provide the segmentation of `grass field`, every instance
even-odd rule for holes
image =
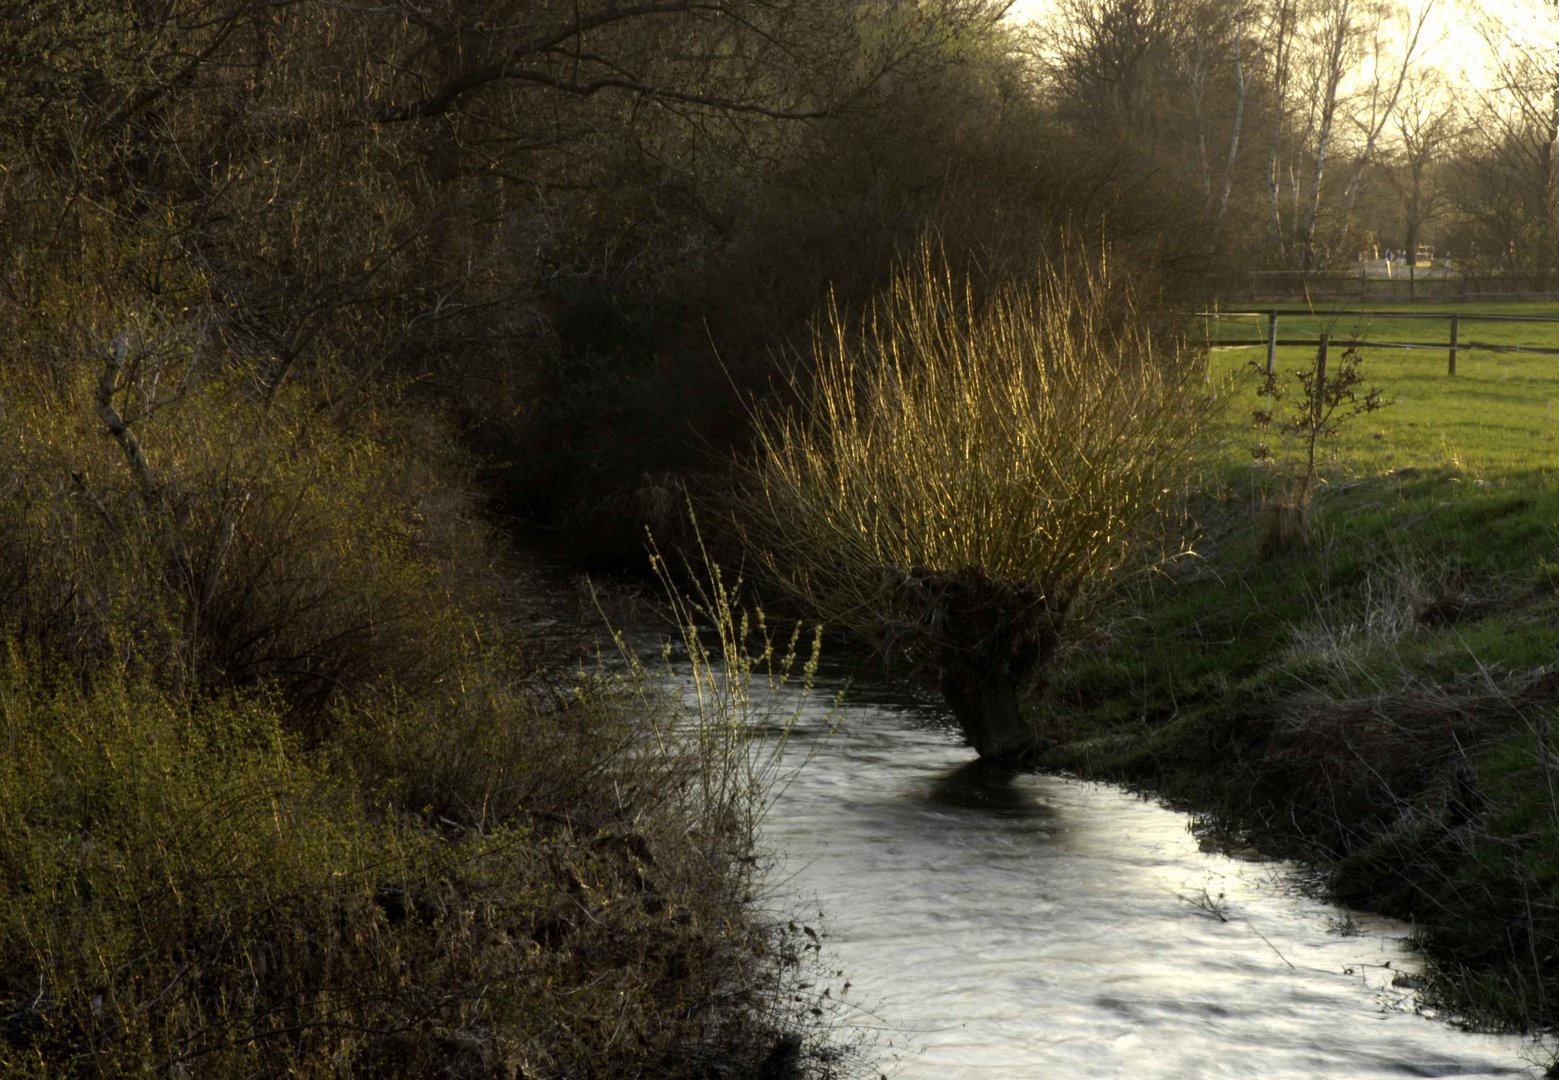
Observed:
[[[1523,474],[1548,472],[1559,465],[1559,356],[1475,350],[1460,351],[1456,377],[1448,375],[1446,350],[1361,349],[1366,385],[1381,387],[1392,404],[1386,411],[1362,418],[1337,439],[1334,457],[1352,475],[1367,475],[1402,468],[1453,468],[1475,479],[1491,480]],[[1332,335],[1332,364],[1350,339],[1447,343],[1448,320],[1317,316],[1297,308],[1279,315],[1279,338],[1313,338],[1324,332]],[[1255,441],[1249,431],[1250,412],[1261,403],[1253,395],[1252,362],[1265,363],[1264,347],[1214,349],[1213,376],[1238,379],[1233,406],[1223,419],[1224,436],[1237,458],[1239,446]],[[1559,349],[1559,322],[1462,322],[1459,341]],[[1559,317],[1559,302],[1504,302],[1500,303],[1414,305],[1412,313],[1445,312]],[[1265,320],[1223,317],[1216,324],[1217,339],[1259,337],[1265,333]],[[1288,345],[1277,350],[1275,367],[1283,374],[1314,366],[1316,349]]]
[[[1367,305],[1317,304],[1313,308],[1300,305],[1258,306],[1246,314],[1230,310],[1213,317],[1199,317],[1195,336],[1216,341],[1267,337],[1266,311],[1278,312],[1280,338],[1314,338],[1324,332],[1336,340],[1363,338],[1426,344],[1448,344],[1450,315],[1461,315],[1460,342],[1476,341],[1496,345],[1559,347],[1559,323],[1525,322],[1526,317],[1538,320],[1559,318],[1559,301],[1463,301],[1405,304],[1374,302]],[[1479,316],[1496,316],[1485,322]]]

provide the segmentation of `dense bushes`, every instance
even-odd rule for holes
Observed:
[[[179,284],[160,294],[117,272],[142,254],[132,230],[104,229],[101,247],[76,262],[25,251],[0,313],[12,331],[0,347],[0,643],[0,1071],[8,1075],[633,1076],[751,1075],[776,1045],[799,1047],[780,987],[794,965],[751,904],[752,820],[739,809],[757,790],[739,777],[740,755],[708,755],[643,673],[633,680],[559,666],[513,628],[500,554],[469,490],[473,472],[440,408],[384,374],[319,363],[280,382],[268,356],[243,350],[213,313],[209,278],[180,259],[161,264]],[[745,730],[730,714],[706,717],[739,746]],[[720,789],[715,804],[686,794]]]
[[[550,711],[511,701],[507,725],[480,745],[451,746],[461,730],[411,734],[397,724],[350,719],[331,752],[303,752],[274,699],[214,694],[184,700],[130,674],[100,670],[87,692],[12,641],[0,685],[0,870],[0,1019],[0,1067],[9,1076],[95,1075],[628,1076],[697,1075],[713,1060],[739,1073],[769,1051],[765,1001],[777,968],[768,934],[742,917],[726,837],[690,846],[687,825],[665,803],[605,795],[601,778],[652,785],[654,768],[623,768],[632,737],[618,708],[583,705]],[[483,776],[452,777],[446,761],[423,764],[413,753],[434,740],[479,760]],[[592,732],[594,756],[577,750],[578,731]],[[572,773],[575,788],[544,790]],[[416,805],[432,791],[443,801]]]
[[[579,6],[209,3],[104,6],[47,0],[0,11],[0,616],[0,1072],[10,1075],[742,1076],[799,1038],[779,988],[792,966],[750,901],[753,785],[741,772],[744,726],[722,715],[723,743],[677,728],[648,675],[610,677],[537,653],[475,488],[505,468],[514,426],[540,416],[537,393],[559,393],[541,361],[567,352],[569,280],[589,279],[603,250],[645,267],[667,265],[690,206],[668,195],[687,169],[655,170],[727,117],[719,148],[785,129],[761,109],[804,108],[812,89],[764,34],[827,33],[842,17],[834,3],[751,4],[751,23],[703,13]],[[594,75],[558,53],[588,32]],[[567,86],[631,69],[643,86]]]
[[[0,714],[0,1070],[9,1075],[689,1076],[716,1065],[742,1075],[769,1054],[785,1019],[772,1008],[787,963],[750,905],[751,803],[760,789],[741,774],[743,729],[729,711],[704,717],[724,734],[708,746],[682,733],[651,679],[547,668],[499,618],[493,552],[434,419],[391,395],[340,413],[289,387],[267,396],[242,364],[126,338],[74,362],[12,355],[1,372],[0,415],[13,449],[0,471],[0,615],[5,625]]]
[[[749,1076],[794,1023],[776,1004],[789,962],[751,902],[753,778],[741,775],[744,728],[731,711],[686,728],[648,674],[612,675],[560,665],[513,629],[500,555],[470,491],[471,466],[439,410],[387,378],[356,378],[327,365],[285,382],[214,332],[191,273],[176,306],[113,280],[83,290],[34,259],[25,291],[0,307],[14,331],[0,348],[0,650],[0,1072],[11,1075],[697,1076],[714,1067]],[[725,734],[707,745],[695,736],[711,724]]]
[[[460,534],[473,527],[432,464],[393,450],[370,433],[392,423],[383,412],[358,410],[354,432],[346,432],[291,389],[265,403],[242,368],[214,370],[211,361],[137,341],[121,367],[105,359],[113,345],[81,342],[82,359],[43,365],[12,355],[0,375],[0,416],[13,442],[0,477],[8,496],[0,505],[0,599],[16,632],[87,670],[116,661],[188,685],[276,685],[295,707],[319,714],[336,694],[361,692],[390,672],[406,687],[434,680],[453,662],[466,629],[453,599],[458,565],[469,575],[476,542]],[[105,412],[127,425],[116,441]]]
[[[864,305],[919,233],[936,230],[958,262],[1000,273],[1027,271],[1065,224],[1110,234],[1146,268],[1173,265],[1158,237],[1165,199],[1145,181],[1116,176],[1050,118],[1023,42],[992,0],[950,0],[928,7],[807,0],[740,0],[719,10],[610,5],[386,4],[367,7],[188,0],[121,12],[53,0],[1,17],[0,235],[10,259],[0,303],[13,327],[56,325],[66,293],[101,313],[79,327],[72,362],[97,355],[124,329],[162,347],[179,334],[243,358],[262,395],[299,382],[317,397],[381,388],[387,378],[448,408],[453,433],[481,451],[484,480],[512,515],[565,529],[575,551],[618,566],[638,562],[642,502],[662,475],[709,472],[747,440],[747,400],[770,391],[778,354],[806,341],[808,323],[831,288],[847,311]],[[150,311],[180,314],[177,331],[144,325]]]

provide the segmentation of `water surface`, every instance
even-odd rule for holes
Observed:
[[[982,769],[932,705],[853,692],[837,733],[825,738],[827,693],[818,694],[788,752],[792,761],[815,754],[780,793],[765,823],[766,842],[781,853],[773,890],[828,913],[824,943],[851,982],[844,1014],[876,1032],[890,1077],[944,1080],[1045,1077],[1155,1080],[1533,1076],[1526,1042],[1516,1037],[1473,1034],[1420,1014],[1397,974],[1419,970],[1402,924],[1342,911],[1306,895],[1292,866],[1239,860],[1200,850],[1186,817],[1107,785]]]

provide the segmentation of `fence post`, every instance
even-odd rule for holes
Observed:
[[[1268,315],[1268,335],[1266,369],[1268,375],[1273,374],[1275,367],[1275,353],[1277,338],[1277,327],[1278,317],[1276,311],[1270,311]]]
[[[1329,343],[1329,333],[1322,333],[1319,338],[1319,344],[1316,365],[1316,378],[1314,395],[1312,404],[1314,409],[1316,426],[1318,426],[1324,410],[1324,401]]]
[[[1450,339],[1448,359],[1448,375],[1455,376],[1457,372],[1457,357],[1459,333],[1459,314],[1452,313],[1450,324]]]

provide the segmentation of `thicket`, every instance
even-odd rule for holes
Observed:
[[[0,1071],[8,1075],[680,1076],[789,1070],[818,1037],[781,989],[798,956],[753,905],[752,810],[761,793],[732,695],[691,726],[639,676],[558,663],[516,627],[511,578],[478,491],[491,479],[475,431],[531,407],[541,351],[556,339],[546,286],[560,277],[549,238],[569,234],[566,170],[538,196],[518,165],[542,135],[520,129],[543,99],[559,162],[588,145],[593,170],[620,151],[632,117],[591,100],[632,59],[671,85],[686,75],[667,39],[728,43],[721,23],[651,18],[602,7],[586,19],[622,64],[557,51],[584,41],[573,15],[537,7],[477,31],[477,9],[253,2],[96,5],[58,0],[0,11],[0,652]],[[737,117],[747,76],[707,70],[697,90]],[[763,109],[807,111],[783,80],[764,88]],[[616,102],[682,99],[630,87]]]
[[[710,475],[747,434],[747,396],[767,391],[785,344],[805,344],[810,320],[830,288],[847,310],[863,306],[918,235],[934,229],[957,261],[1006,272],[1030,267],[1065,224],[1113,234],[1121,253],[1153,269],[1165,264],[1163,193],[1072,139],[1046,108],[1028,55],[991,0],[951,0],[935,5],[742,0],[726,5],[339,4],[193,0],[110,8],[49,0],[0,13],[0,118],[8,287],[21,305],[38,313],[39,272],[113,294],[124,311],[155,295],[188,332],[251,358],[262,388],[336,373],[308,389],[318,399],[377,393],[385,376],[448,406],[455,431],[483,456],[483,485],[500,492],[507,513],[568,531],[577,551],[638,565],[643,524],[668,525],[646,509],[690,474]],[[104,348],[126,325],[101,326]]]
[[[10,1076],[189,1074],[646,1076],[753,1070],[785,1043],[777,1001],[784,945],[750,907],[752,830],[763,777],[750,771],[737,702],[728,697],[683,734],[675,703],[658,700],[650,674],[629,679],[551,667],[498,619],[495,552],[433,427],[408,434],[406,404],[332,417],[288,387],[268,397],[238,365],[149,343],[101,347],[39,332],[25,354],[6,355],[0,413],[13,449],[0,473],[5,663],[0,675],[0,955],[0,1066]]]
[[[470,471],[435,415],[384,386],[351,399],[315,396],[339,384],[324,372],[279,386],[258,375],[259,361],[222,352],[150,297],[133,311],[107,305],[89,277],[83,289],[40,290],[40,310],[13,307],[0,375],[0,415],[9,449],[0,471],[0,596],[6,662],[0,674],[0,955],[0,1069],[11,1075],[234,1074],[536,1076],[694,1075],[713,1065],[750,1072],[778,1045],[782,1019],[770,1011],[784,967],[778,940],[750,908],[751,784],[724,711],[725,753],[680,736],[648,684],[552,667],[502,624],[500,559],[465,487]]]

